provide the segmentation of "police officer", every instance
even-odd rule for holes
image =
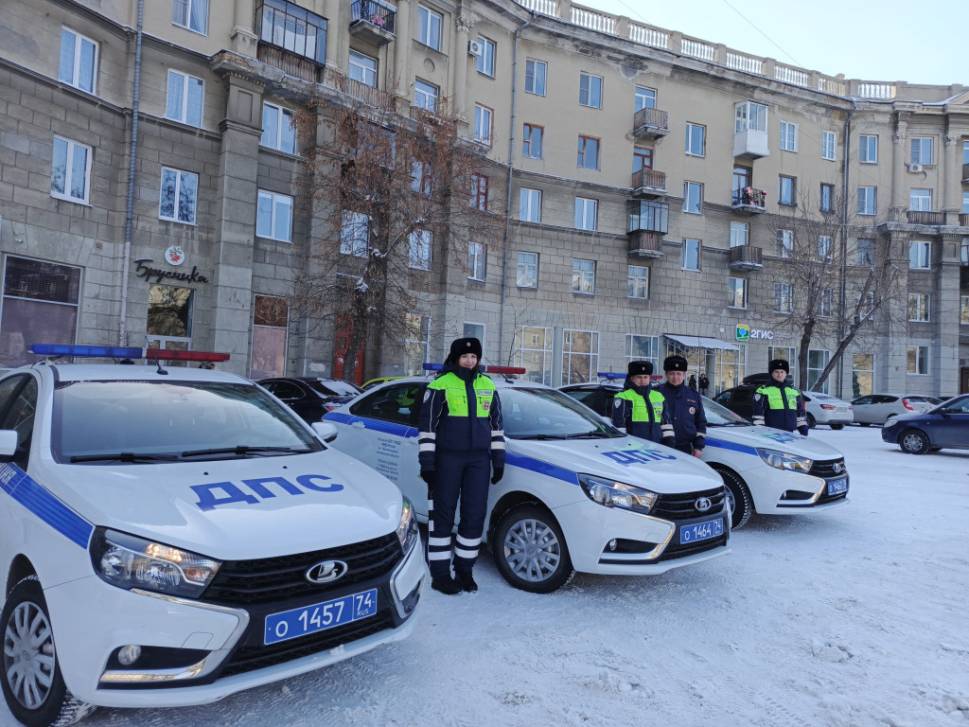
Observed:
[[[692,387],[683,384],[688,365],[687,360],[681,355],[668,356],[664,361],[664,369],[667,381],[656,388],[664,395],[674,432],[675,448],[683,452],[700,457],[705,444],[706,420],[701,397]]]
[[[772,380],[768,384],[758,387],[754,394],[753,409],[753,423],[792,432],[796,430],[807,437],[809,429],[807,422],[804,400],[799,390],[785,383],[789,372],[789,362],[782,359],[770,360],[769,369]]]
[[[670,446],[674,443],[673,429],[664,395],[650,385],[650,378],[653,371],[653,363],[646,361],[633,361],[628,364],[624,390],[614,397],[612,416],[613,424],[622,431],[634,436]]]
[[[494,383],[477,369],[483,348],[478,338],[461,338],[452,342],[443,372],[427,386],[419,418],[419,452],[420,474],[427,484],[429,493],[428,558],[433,588],[446,594],[477,590],[472,571],[480,547],[488,497],[488,483],[496,484],[504,475],[505,449],[500,402]],[[455,512],[460,497],[460,520],[455,545],[451,542]],[[451,575],[452,545],[454,566],[455,578]]]

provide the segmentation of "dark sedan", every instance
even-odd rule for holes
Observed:
[[[343,381],[313,377],[287,377],[261,380],[257,382],[286,404],[298,415],[308,423],[319,422],[328,411],[347,402],[360,393],[360,389],[352,384]]]
[[[969,449],[969,395],[963,395],[949,400],[925,412],[906,414],[890,419],[881,431],[883,441],[893,444],[898,444],[903,451],[913,454],[924,454],[945,448],[962,449]]]

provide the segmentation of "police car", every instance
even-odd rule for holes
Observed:
[[[506,469],[503,479],[490,489],[486,533],[499,571],[511,585],[531,592],[551,592],[565,584],[575,572],[624,575],[657,574],[726,554],[730,528],[724,512],[725,495],[722,480],[702,463],[672,450],[626,436],[565,395],[549,387],[503,375],[522,370],[489,367],[501,400],[506,442]],[[427,486],[418,476],[418,415],[428,378],[412,377],[377,387],[323,417],[340,431],[334,445],[395,481],[424,521],[427,516]]]
[[[704,396],[703,402],[708,428],[702,460],[722,476],[726,489],[733,530],[742,527],[754,513],[765,515],[781,515],[813,512],[843,503],[847,500],[849,477],[841,452],[823,441],[763,426],[757,426]],[[613,396],[621,390],[620,386],[609,381],[626,375],[598,372],[608,382],[564,386],[563,391],[602,415],[607,417]]]
[[[0,682],[9,709],[26,725],[67,724],[99,705],[118,707],[163,707],[208,703],[244,689],[297,675],[353,656],[410,634],[426,570],[412,508],[392,483],[323,442],[336,435],[331,424],[307,425],[256,384],[227,373],[166,365],[62,364],[51,361],[14,370],[0,378],[0,563],[5,598],[1,618]],[[227,355],[99,347],[34,345],[36,354],[205,361],[224,359]]]

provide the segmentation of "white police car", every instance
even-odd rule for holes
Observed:
[[[625,575],[656,574],[726,554],[730,528],[724,509],[725,494],[722,480],[702,463],[672,450],[626,436],[559,391],[535,383],[493,376],[501,399],[506,441],[506,472],[499,484],[491,487],[486,532],[499,571],[512,586],[535,592],[550,592],[565,584],[574,572]],[[398,484],[423,520],[427,517],[427,485],[419,478],[417,428],[419,409],[428,379],[415,377],[383,384],[324,416],[324,422],[335,423],[340,433],[334,445],[374,468]],[[490,374],[506,373],[505,369],[490,367]]]
[[[239,377],[214,371],[141,365],[42,363],[8,372],[0,381],[0,568],[5,597],[1,620],[0,685],[13,716],[28,725],[68,724],[94,706],[159,707],[201,704],[342,660],[410,634],[425,571],[413,509],[391,482],[322,442],[335,434],[331,425],[308,426],[260,387]],[[138,358],[142,350],[71,346],[34,346],[35,353]],[[202,353],[164,351],[163,357],[202,360]]]

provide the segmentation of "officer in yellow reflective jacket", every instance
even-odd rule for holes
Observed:
[[[462,338],[453,341],[442,373],[427,385],[420,413],[418,438],[420,474],[427,484],[429,493],[428,560],[433,589],[448,594],[477,591],[472,572],[480,547],[488,499],[489,481],[495,485],[503,476],[505,460],[505,445],[499,396],[492,379],[479,372],[478,366],[482,353],[481,342],[475,338]],[[460,497],[460,517],[456,542],[452,542],[455,511]],[[451,574],[452,556],[456,578]]]
[[[758,387],[753,398],[753,423],[792,432],[796,430],[806,437],[809,431],[804,400],[799,390],[785,383],[789,372],[789,362],[782,359],[770,360],[769,368],[772,380],[769,384]]]
[[[667,406],[666,400],[662,393],[650,386],[650,378],[654,367],[650,361],[633,361],[628,364],[624,390],[615,396],[613,401],[612,420],[614,426],[631,435],[669,446],[674,446],[674,430]]]

